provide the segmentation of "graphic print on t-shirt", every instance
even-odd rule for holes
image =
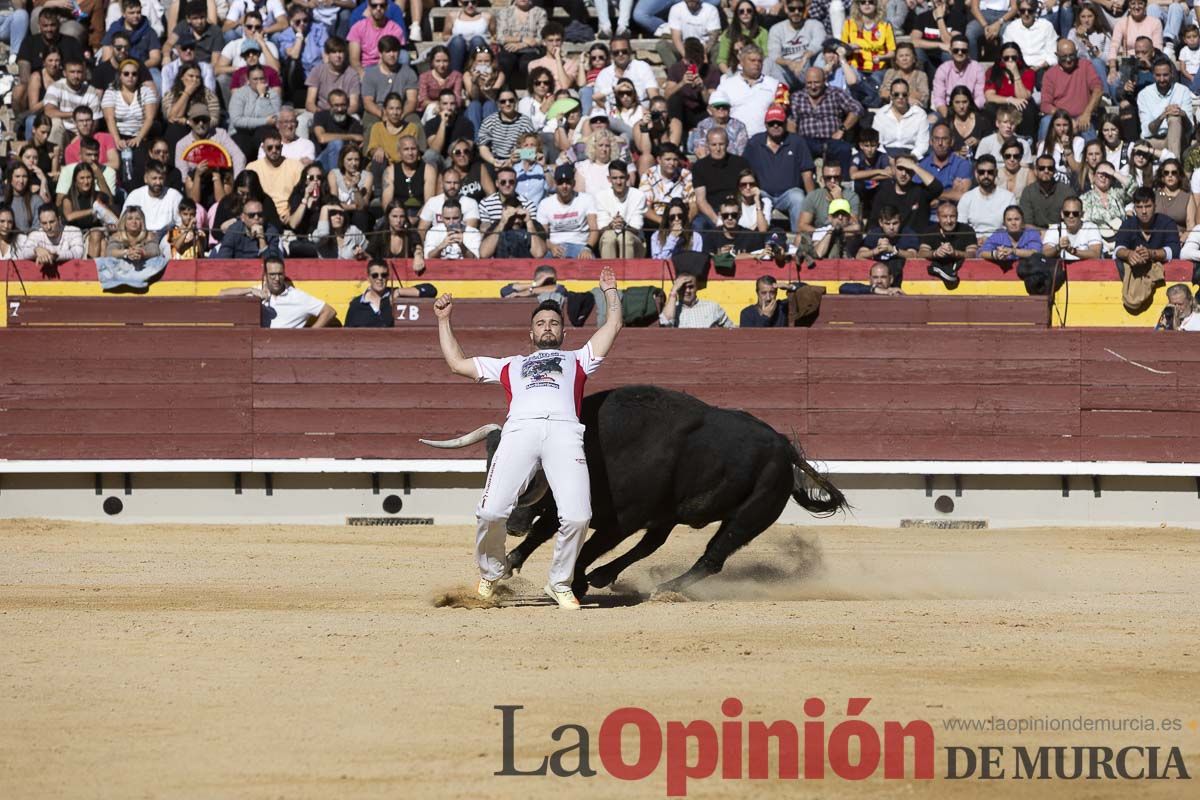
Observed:
[[[501,359],[478,356],[473,359],[480,383],[500,383],[508,394],[509,404],[508,419],[552,419],[578,422],[586,377],[597,370],[604,360],[593,353],[590,343],[575,351],[555,350],[541,350],[528,355],[519,355]]]
[[[534,388],[540,386],[558,388],[559,385],[553,374],[557,373],[560,377],[563,373],[563,354],[555,352],[536,353],[526,358],[522,364],[521,371],[522,378],[529,379],[525,388]]]

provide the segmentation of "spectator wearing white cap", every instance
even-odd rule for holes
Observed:
[[[702,120],[689,135],[687,143],[687,151],[701,158],[707,155],[707,133],[714,128],[723,128],[727,135],[729,152],[743,156],[750,137],[745,125],[739,120],[732,117],[730,100],[724,92],[717,88],[710,96],[708,104],[709,116]]]

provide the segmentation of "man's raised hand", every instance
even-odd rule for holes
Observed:
[[[605,266],[601,272],[599,285],[603,292],[609,289],[616,289],[617,285],[614,271],[611,266]]]
[[[439,319],[449,319],[451,315],[453,307],[453,299],[451,294],[447,293],[442,295],[435,301],[434,306],[435,316]]]

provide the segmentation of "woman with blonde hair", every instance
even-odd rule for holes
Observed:
[[[135,206],[126,209],[119,218],[115,232],[107,242],[106,257],[122,259],[140,269],[145,266],[147,261],[161,255],[159,243],[153,235],[146,229],[144,213],[141,208]]]
[[[575,189],[579,192],[594,195],[609,187],[608,165],[615,157],[613,136],[608,130],[598,129],[585,137],[585,159],[575,162]]]
[[[145,288],[161,273],[168,263],[168,258],[161,250],[157,237],[146,230],[145,218],[141,208],[131,207],[124,211],[117,223],[115,232],[107,242],[104,256],[95,258],[98,278],[102,287],[108,289],[120,287]]]
[[[848,60],[863,76],[869,78],[879,89],[884,71],[895,55],[896,45],[893,27],[885,18],[885,10],[879,0],[854,0],[849,18],[842,25],[840,39],[849,46]]]

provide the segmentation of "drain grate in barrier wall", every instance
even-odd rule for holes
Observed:
[[[352,526],[398,526],[415,525],[432,526],[434,522],[433,518],[427,517],[351,517],[347,518],[347,525]]]
[[[901,519],[900,528],[930,528],[948,530],[982,530],[988,528],[988,520],[970,519],[957,520],[947,519]]]

